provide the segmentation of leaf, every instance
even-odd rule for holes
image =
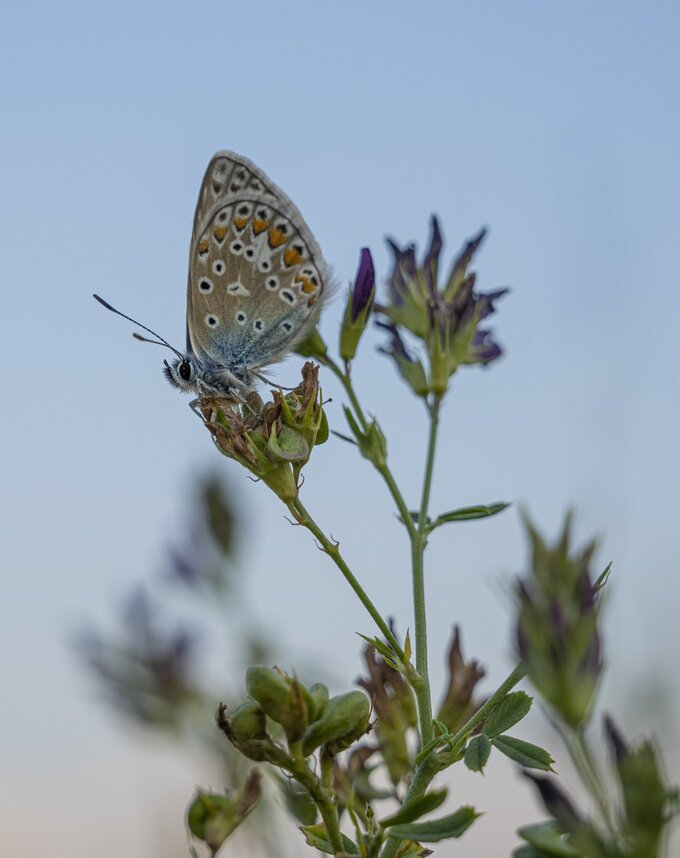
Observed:
[[[412,648],[410,636],[410,631],[407,629],[404,645],[404,663],[407,664],[410,662],[412,653]]]
[[[463,806],[454,813],[436,820],[420,823],[416,822],[392,827],[389,833],[391,837],[422,842],[437,842],[444,839],[460,837],[469,827],[479,815],[471,806]]]
[[[483,733],[472,738],[468,744],[464,756],[465,765],[472,771],[477,772],[482,772],[488,760],[491,750],[491,742],[487,735]]]
[[[410,841],[404,841],[395,855],[395,858],[425,858],[432,854],[432,850],[426,848],[417,843]]]
[[[597,593],[606,586],[612,567],[612,561],[610,561],[603,571],[594,583],[593,588],[594,592]]]
[[[498,502],[488,505],[479,505],[459,508],[440,515],[433,521],[428,523],[427,529],[430,533],[436,528],[444,524],[457,521],[466,521],[479,519],[489,517],[498,514],[507,508],[511,504],[504,502]]]
[[[307,844],[326,854],[334,855],[335,853],[328,839],[325,823],[319,823],[315,825],[305,826],[299,826],[305,836]],[[342,844],[344,852],[350,855],[358,855],[359,851],[357,845],[348,837],[344,834],[341,834]]]
[[[533,698],[521,690],[506,695],[492,711],[485,721],[483,728],[483,733],[492,738],[503,733],[526,716],[531,707]]]
[[[525,826],[519,829],[517,833],[542,855],[555,856],[555,858],[581,858],[582,853],[564,839],[564,835],[553,820],[547,822]]]
[[[399,671],[402,667],[398,655],[392,650],[390,646],[382,641],[378,637],[371,638],[361,633],[356,633],[380,654],[390,666]]]
[[[385,828],[412,822],[427,813],[431,812],[437,808],[445,801],[448,791],[446,788],[441,790],[431,792],[425,795],[407,802],[397,811],[392,815],[381,821],[381,825]]]
[[[554,761],[550,754],[544,749],[531,743],[506,735],[492,738],[492,744],[505,755],[526,768],[533,768],[553,772],[552,765]]]

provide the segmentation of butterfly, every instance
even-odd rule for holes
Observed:
[[[172,363],[165,361],[164,373],[170,383],[180,390],[197,395],[242,396],[255,388],[258,380],[267,381],[260,371],[292,351],[314,329],[329,291],[329,273],[318,244],[295,204],[256,166],[247,159],[230,151],[220,151],[212,157],[202,181],[195,213],[189,255],[186,328],[187,338],[186,352],[182,353],[150,329],[112,307],[96,294],[97,301],[155,336],[153,341],[134,333],[138,339],[166,346],[177,355]]]

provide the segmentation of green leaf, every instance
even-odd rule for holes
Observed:
[[[397,670],[401,670],[402,666],[396,653],[392,650],[390,646],[376,637],[371,638],[361,633],[356,633],[378,652],[388,664]]]
[[[326,854],[334,855],[335,853],[328,839],[325,823],[317,823],[319,824],[308,826],[299,826],[305,836],[307,844]],[[359,851],[357,845],[348,837],[344,834],[341,834],[342,844],[344,852],[350,855],[358,855]]]
[[[421,823],[416,822],[392,827],[389,833],[391,837],[422,842],[436,842],[450,838],[458,838],[464,833],[479,815],[471,806],[463,806],[454,813],[442,818]]]
[[[610,561],[603,571],[594,583],[593,588],[594,592],[598,592],[605,587],[608,581],[612,566],[612,561]]]
[[[477,772],[482,772],[488,760],[491,750],[491,742],[487,735],[483,733],[472,738],[466,747],[464,758],[465,765],[472,771]]]
[[[525,826],[519,829],[517,833],[542,855],[555,856],[555,858],[581,858],[582,852],[574,847],[564,839],[564,835],[553,820],[542,823]]]
[[[478,505],[459,508],[440,515],[433,521],[428,523],[427,528],[429,532],[444,524],[457,521],[469,521],[489,517],[498,514],[507,508],[511,504],[503,502],[498,502],[488,505]]]
[[[425,795],[407,802],[394,814],[381,821],[382,828],[409,823],[436,809],[445,801],[448,790],[443,788],[442,790],[431,792]]]
[[[419,844],[411,841],[406,841],[401,844],[394,858],[421,858],[430,854],[432,850],[427,850]]]
[[[507,694],[493,710],[484,722],[483,733],[492,738],[503,733],[526,716],[531,707],[533,698],[521,690]]]
[[[533,768],[553,772],[552,765],[554,761],[550,754],[544,749],[531,743],[506,735],[492,738],[492,744],[505,755],[526,768]]]

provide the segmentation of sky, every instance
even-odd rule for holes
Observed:
[[[432,540],[427,572],[432,675],[441,684],[444,647],[454,621],[462,624],[467,650],[488,665],[490,688],[512,668],[509,583],[526,559],[518,506],[524,505],[545,532],[556,533],[565,509],[576,508],[576,537],[600,536],[599,563],[615,562],[607,611],[608,699],[623,709],[625,727],[677,740],[678,659],[678,429],[680,172],[677,167],[680,12],[674,3],[430,2],[320,3],[64,3],[7,6],[0,31],[0,249],[8,395],[2,421],[3,567],[0,606],[3,739],[0,744],[2,839],[15,858],[37,854],[142,858],[170,845],[182,855],[181,810],[200,775],[115,719],[96,699],[67,641],[84,620],[107,621],[131,585],[155,573],[169,538],[182,524],[197,478],[218,467],[238,498],[248,594],[261,624],[276,631],[290,665],[312,652],[348,686],[359,671],[357,631],[373,631],[351,592],[306,536],[288,525],[274,497],[217,454],[185,401],[162,380],[160,350],[132,341],[129,324],[106,313],[90,297],[95,291],[181,347],[183,341],[188,244],[198,185],[212,153],[226,147],[248,156],[291,196],[309,223],[339,283],[338,295],[323,313],[321,331],[332,344],[361,246],[372,248],[379,277],[387,275],[386,235],[424,247],[432,211],[440,216],[448,260],[482,224],[491,230],[476,263],[480,288],[512,287],[492,321],[506,355],[489,370],[463,370],[447,398],[432,501],[433,510],[506,499],[514,506],[496,519],[460,527]],[[317,450],[307,472],[304,502],[337,538],[377,605],[403,628],[411,624],[406,545],[382,486],[353,450],[336,440]],[[388,434],[390,459],[408,498],[417,498],[423,465],[424,417],[378,350],[380,334],[369,333],[356,364],[357,388]],[[510,769],[502,769],[487,789],[517,793],[517,813],[504,808],[507,835],[538,812]],[[341,392],[323,376],[331,425],[342,430]],[[282,384],[295,382],[300,360],[290,357],[275,373]],[[468,847],[483,855],[489,829]],[[657,707],[643,704],[658,686]],[[28,797],[41,794],[39,817]]]

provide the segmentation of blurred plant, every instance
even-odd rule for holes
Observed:
[[[549,547],[527,518],[525,522],[531,548],[531,564],[527,575],[517,581],[517,647],[528,675],[563,740],[596,813],[591,819],[578,810],[554,780],[528,774],[552,819],[545,823],[524,827],[518,832],[527,843],[515,851],[516,858],[544,858],[555,855],[577,858],[654,858],[662,853],[667,825],[678,812],[678,791],[667,785],[656,747],[646,740],[631,749],[610,717],[605,718],[605,736],[613,762],[613,773],[599,764],[586,732],[603,669],[601,634],[599,627],[602,590],[609,576],[611,564],[594,581],[590,568],[596,542],[592,541],[578,552],[571,547],[571,515],[567,515],[560,538]]]
[[[246,818],[263,792],[259,774],[250,770],[249,761],[220,739],[213,722],[217,699],[210,686],[207,654],[220,650],[228,653],[236,676],[241,674],[247,663],[269,657],[270,642],[256,627],[239,588],[241,565],[237,560],[238,525],[224,484],[214,474],[200,481],[185,524],[187,532],[168,548],[162,573],[143,587],[136,587],[123,601],[118,633],[105,632],[91,625],[80,630],[75,640],[77,651],[89,669],[104,698],[132,722],[148,730],[154,730],[206,754],[213,766],[217,764],[223,780],[229,787],[226,793],[198,792],[188,817],[189,830],[214,848]],[[268,848],[276,842],[275,826],[271,818],[272,789],[269,798],[258,811],[259,824],[248,825],[250,842]],[[184,614],[190,606],[195,609],[182,619],[175,619],[172,602],[177,590],[181,591]],[[229,629],[228,637],[210,636],[211,624],[207,622],[210,611],[215,613],[221,629]]]

